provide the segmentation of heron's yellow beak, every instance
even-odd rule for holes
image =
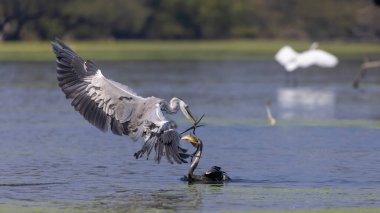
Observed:
[[[183,140],[184,140],[190,143],[194,146],[198,145],[199,143],[199,139],[196,137],[192,135],[188,134],[189,135],[185,135],[180,139]]]

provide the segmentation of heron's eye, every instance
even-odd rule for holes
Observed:
[[[160,107],[161,111],[165,111],[166,109],[166,107],[164,103],[160,103]]]

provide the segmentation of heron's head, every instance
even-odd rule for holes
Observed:
[[[318,42],[313,42],[310,47],[310,49],[317,49],[319,46]]]
[[[193,135],[189,134],[185,135],[180,139],[187,141],[185,142],[188,142],[194,146],[195,147],[196,147],[201,143],[200,140],[200,139]]]
[[[188,105],[182,100],[178,98],[177,99],[179,103],[179,106],[182,112],[188,120],[192,125],[195,125],[197,121],[196,120],[194,116],[192,114],[190,110]]]

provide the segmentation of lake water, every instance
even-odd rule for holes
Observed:
[[[287,75],[279,65],[269,59],[260,61],[196,62],[138,62],[98,63],[107,77],[126,84],[141,96],[153,96],[169,99],[175,95],[187,101],[195,115],[206,114],[204,122],[207,126],[197,129],[197,135],[204,141],[204,153],[196,173],[202,173],[215,164],[221,166],[233,180],[223,185],[189,185],[179,179],[188,171],[189,164],[171,165],[165,160],[157,165],[153,160],[135,159],[132,154],[141,147],[142,142],[134,143],[128,138],[101,132],[84,120],[70,105],[57,85],[55,63],[0,63],[0,70],[0,121],[0,205],[66,209],[138,211],[159,210],[167,211],[278,210],[340,208],[380,207],[380,83],[380,72],[369,72],[358,90],[353,89],[351,84],[359,69],[360,61],[344,61],[335,69],[319,69],[314,67]],[[275,126],[269,126],[264,105],[271,100],[273,114],[279,123]],[[175,115],[180,131],[188,127],[182,115]],[[293,79],[290,85],[289,78]]]

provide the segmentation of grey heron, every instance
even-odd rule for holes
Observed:
[[[222,168],[218,166],[214,166],[203,174],[201,175],[194,175],[194,172],[198,165],[202,154],[203,144],[202,140],[195,136],[190,134],[186,134],[188,135],[184,135],[181,139],[193,145],[196,149],[196,150],[193,155],[192,154],[193,158],[187,177],[186,175],[182,180],[187,181],[190,183],[221,183],[226,182],[231,180],[231,178],[225,172],[220,169]]]
[[[180,146],[180,135],[176,130],[176,126],[174,121],[168,120],[163,114],[172,114],[176,113],[180,110],[192,125],[194,130],[198,123],[190,111],[188,106],[184,101],[179,98],[174,97],[169,101],[154,97],[142,97],[133,92],[129,87],[105,77],[97,65],[92,61],[88,60],[84,60],[68,46],[58,39],[51,42],[53,50],[56,56],[57,71],[59,86],[68,99],[72,100],[71,105],[88,121],[93,125],[104,132],[110,129],[115,135],[128,135],[134,142],[143,137],[144,143],[141,149],[134,154],[135,158],[140,158],[144,156],[148,158],[152,150],[155,149],[155,160],[159,163],[164,155],[170,163],[184,163],[189,156],[184,148]]]

